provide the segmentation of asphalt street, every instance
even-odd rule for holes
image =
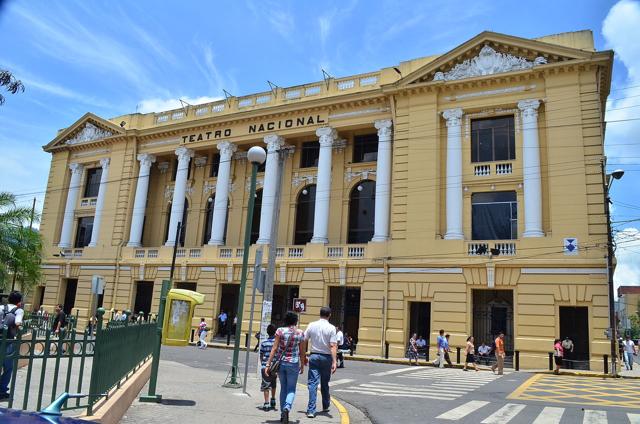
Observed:
[[[566,394],[575,383],[572,376],[546,376],[546,380],[525,372],[507,372],[502,376],[498,376],[489,371],[464,371],[457,369],[439,369],[424,366],[392,365],[347,360],[345,369],[339,369],[332,378],[332,396],[356,407],[365,413],[373,423],[478,423],[551,424],[585,423],[594,424],[617,423],[640,423],[640,408],[635,401],[635,393],[640,393],[640,380],[618,380],[581,377],[584,387],[581,392],[567,398]],[[178,348],[163,347],[162,358],[182,363],[191,367],[225,371],[231,368],[232,351],[221,349],[200,350],[192,347]],[[257,355],[251,352],[249,372],[256,372]],[[626,394],[608,395],[618,389],[627,389]],[[299,383],[306,383],[306,373],[300,377]],[[245,354],[241,351],[240,358],[243,367]]]

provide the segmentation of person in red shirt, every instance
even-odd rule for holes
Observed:
[[[504,341],[504,333],[500,332],[498,336],[495,340],[495,349],[496,363],[491,368],[494,373],[498,370],[497,375],[503,375],[504,363],[505,354]]]
[[[560,339],[555,339],[554,342],[554,359],[556,368],[554,371],[555,374],[559,374],[560,370],[560,368],[563,362],[564,350]]]

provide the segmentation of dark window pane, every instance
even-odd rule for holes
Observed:
[[[378,137],[376,133],[361,135],[354,136],[353,157],[353,163],[377,161]]]
[[[211,228],[212,224],[213,214],[215,199],[215,195],[207,199],[207,202],[205,212],[205,223],[203,240],[202,244],[205,245],[208,243],[211,237]]]
[[[102,168],[93,168],[87,170],[87,176],[84,194],[84,198],[93,197],[97,197],[98,195],[101,176],[102,172]]]
[[[316,191],[316,185],[309,185],[300,192],[297,203],[294,240],[294,244],[306,244],[312,239],[314,222],[315,203]]]
[[[476,193],[472,194],[472,240],[506,240],[517,239],[517,211],[516,192],[496,192]]]
[[[183,213],[181,221],[180,231],[179,238],[180,245],[183,246],[185,245],[185,239],[187,222],[189,203],[187,199],[185,199]]]
[[[511,160],[515,159],[515,149],[514,116],[506,116],[504,117],[480,119],[472,120],[471,127],[471,158],[472,162],[485,162],[492,161]]]
[[[301,161],[300,168],[317,167],[319,158],[320,146],[318,141],[312,141],[308,142],[304,142],[302,145],[301,154]]]
[[[173,165],[172,172],[171,181],[175,181],[177,173],[178,164],[178,160],[177,158],[173,161]]]
[[[259,164],[257,169],[257,173],[264,173],[266,168],[266,161],[261,164]],[[251,163],[250,165],[252,166]]]
[[[210,177],[217,177],[218,175],[219,168],[220,162],[220,155],[218,154],[213,154],[211,163],[210,168]]]
[[[259,237],[260,218],[261,212],[261,207],[263,190],[261,189],[256,191],[253,215],[251,235],[250,242],[251,244],[255,244]]]
[[[78,225],[76,233],[75,248],[82,248],[88,246],[91,240],[91,236],[93,225],[94,217],[83,217],[78,219]]]
[[[357,185],[352,191],[350,196],[349,217],[348,243],[366,243],[370,241],[373,236],[374,232],[375,200],[375,182],[368,180],[364,180]]]
[[[479,145],[478,146],[479,150],[478,154],[480,162],[491,161],[493,160],[493,152],[492,137],[492,133],[491,129],[486,129],[480,130],[478,132]]]

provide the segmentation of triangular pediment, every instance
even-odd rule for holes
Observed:
[[[516,71],[531,69],[551,63],[588,59],[596,53],[587,51],[534,40],[521,38],[492,32],[484,32],[446,53],[422,67],[407,75],[394,84],[399,87],[420,83],[436,81],[452,81]]]
[[[49,143],[43,147],[46,152],[61,147],[86,144],[103,140],[112,137],[124,134],[125,130],[109,121],[105,120],[92,113],[87,113],[72,125],[62,131]]]

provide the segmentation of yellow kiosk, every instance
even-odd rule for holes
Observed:
[[[168,293],[164,312],[163,325],[162,344],[172,346],[187,346],[189,342],[192,321],[196,305],[201,305],[204,301],[204,295],[198,292],[182,289],[171,289]]]

